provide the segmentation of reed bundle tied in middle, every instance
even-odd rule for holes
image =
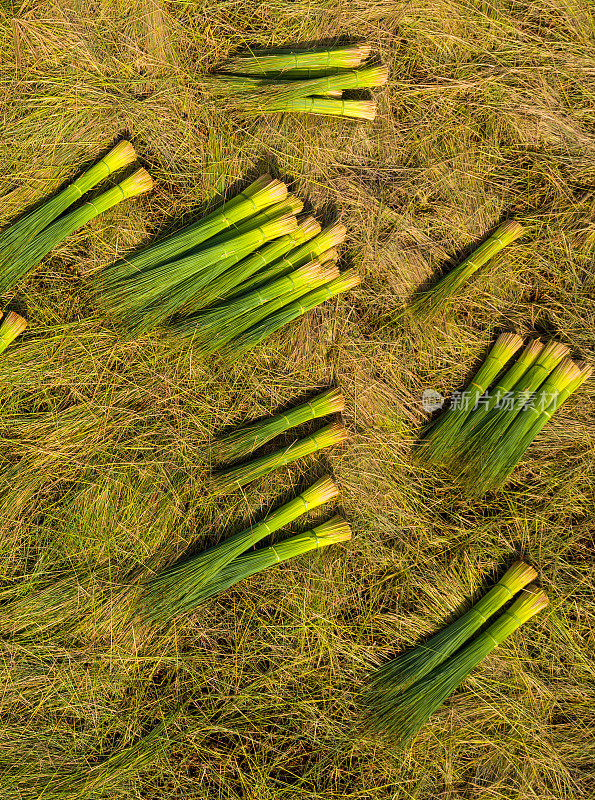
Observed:
[[[502,487],[540,431],[562,405],[591,375],[593,367],[568,359],[569,347],[553,340],[545,344],[537,339],[524,343],[523,338],[513,332],[499,336],[483,364],[463,392],[454,395],[450,408],[429,425],[418,449],[418,458],[428,463],[448,468],[456,479],[472,493],[481,494]],[[525,345],[517,359],[512,358]]]
[[[132,333],[142,333],[163,326],[177,336],[191,341],[195,349],[205,354],[221,350],[232,356],[242,353],[282,326],[328,299],[359,284],[359,277],[352,269],[340,273],[336,265],[338,247],[345,238],[346,228],[338,222],[323,229],[312,216],[295,217],[303,208],[303,202],[289,193],[284,183],[265,175],[208,216],[135,254],[120,260],[97,276],[97,285],[103,301]]]
[[[374,100],[345,96],[344,92],[367,90],[385,85],[389,77],[386,66],[368,62],[371,48],[367,43],[322,49],[288,49],[277,52],[265,51],[246,52],[223,65],[220,73],[208,76],[204,81],[206,91],[220,98],[222,102],[229,103],[232,110],[251,115],[281,112],[302,113],[373,121],[377,112]]]

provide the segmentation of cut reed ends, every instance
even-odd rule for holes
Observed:
[[[308,531],[291,537],[268,547],[260,548],[252,552],[237,557],[219,572],[212,581],[204,584],[196,599],[201,602],[224,591],[241,581],[257,573],[297,556],[338,543],[348,541],[351,537],[351,528],[341,516],[335,516],[330,520]]]
[[[196,607],[202,600],[202,591],[204,586],[213,582],[218,574],[232,561],[268,535],[290,524],[305,513],[328,502],[339,494],[339,489],[329,476],[325,476],[299,495],[275,511],[268,514],[263,521],[229,537],[219,544],[185,560],[177,562],[156,575],[145,586],[145,599],[146,613],[150,619],[167,621]]]
[[[4,317],[0,325],[0,354],[27,328],[27,321],[21,316],[15,312],[9,311]]]
[[[231,461],[251,453],[277,436],[308,421],[343,411],[345,403],[343,395],[339,389],[332,389],[318,395],[311,400],[278,415],[265,419],[233,432],[215,442],[214,451],[217,459],[221,461]]]
[[[452,406],[429,426],[420,443],[417,454],[420,460],[448,469],[456,480],[474,494],[482,494],[502,487],[530,445],[547,422],[566,400],[591,374],[590,367],[576,364],[567,358],[570,349],[565,344],[550,342],[544,346],[538,339],[528,344],[515,362],[495,381],[504,364],[489,358],[465,391],[453,396]],[[522,340],[518,337],[509,339],[511,346],[517,350]]]
[[[532,585],[525,587],[509,609],[505,611],[483,632],[402,692],[396,695],[387,689],[391,686],[381,681],[376,683],[371,707],[372,711],[367,720],[369,727],[402,747],[408,744],[432,715],[467,677],[477,665],[519,627],[545,608],[549,601],[542,589]]]
[[[255,480],[267,475],[276,469],[286,466],[300,459],[346,440],[348,436],[346,429],[339,423],[332,423],[309,436],[297,441],[278,451],[228,469],[213,475],[211,482],[211,487],[214,492],[218,493],[242,487]]]
[[[497,229],[484,243],[459,265],[450,271],[432,288],[419,294],[407,308],[416,318],[427,319],[446,306],[453,297],[473,274],[503,249],[520,237],[524,231],[524,227],[514,220],[510,220],[500,225]]]

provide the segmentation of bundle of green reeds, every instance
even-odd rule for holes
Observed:
[[[231,461],[251,453],[276,437],[293,428],[315,419],[343,411],[346,403],[342,394],[339,389],[330,389],[302,404],[272,417],[263,419],[248,426],[234,431],[215,442],[214,451],[219,461]]]
[[[60,242],[99,214],[125,199],[133,197],[149,190],[154,182],[143,168],[112,188],[67,214],[62,214],[86,193],[108,176],[133,162],[137,156],[130,142],[122,141],[97,163],[55,196],[41,205],[31,213],[18,220],[0,235],[0,294],[13,286],[35,266]]]
[[[297,460],[343,441],[348,437],[346,429],[339,423],[333,423],[304,438],[293,442],[287,446],[274,452],[230,468],[214,475],[212,479],[212,488],[217,493],[227,491],[234,488],[240,488],[257,479],[265,476],[274,470],[285,466]]]
[[[409,311],[416,317],[423,319],[431,318],[435,313],[444,308],[473,274],[502,250],[522,235],[524,229],[518,222],[511,220],[500,225],[494,233],[478,248],[460,264],[451,270],[434,286],[426,291],[420,292],[408,307]]]
[[[20,315],[10,310],[4,317],[0,324],[0,353],[4,352],[9,345],[24,331],[27,326],[27,321]]]
[[[281,326],[327,299],[360,283],[353,270],[340,274],[336,266],[336,247],[345,239],[346,229],[338,222],[323,230],[311,216],[297,221],[295,214],[304,206],[299,199],[289,194],[285,184],[265,174],[241,193],[205,218],[132,256],[118,262],[98,275],[97,284],[103,301],[132,333],[142,333],[164,325],[177,336],[190,339],[196,350],[208,354],[222,349],[232,356],[244,351]]]
[[[248,555],[247,551],[265,537],[290,524],[305,513],[327,502],[339,494],[339,490],[330,477],[326,476],[283,506],[267,515],[264,520],[183,561],[178,561],[155,576],[145,585],[145,598],[148,614],[151,619],[165,621],[191,610],[205,599],[248,575],[268,567],[275,552],[267,548]],[[281,550],[278,561],[312,548],[311,536],[306,534],[308,541],[303,537]],[[336,540],[337,529],[326,530],[330,537],[324,542],[324,529],[319,542],[329,544]],[[343,538],[347,538],[345,526],[340,526]],[[319,531],[315,529],[315,535],[319,535]],[[237,563],[238,558],[244,559]]]
[[[591,375],[592,367],[575,363],[568,358],[569,347],[552,341],[545,345],[538,340],[529,341],[516,361],[506,368],[507,364],[524,342],[517,334],[503,334],[498,339],[484,364],[463,392],[453,396],[452,406],[427,428],[417,453],[419,460],[449,469],[453,476],[472,493],[481,494],[502,487],[530,445],[550,418],[561,406]]]
[[[423,644],[385,664],[372,675],[364,699],[368,727],[390,738],[402,746],[406,745],[448,697],[483,659],[508,636],[548,604],[548,599],[543,591],[529,584],[538,574],[533,568],[518,561],[491,590],[465,614]],[[518,593],[522,592],[512,605],[481,633],[475,635],[484,624]]]
[[[234,110],[249,114],[285,112],[315,114],[356,119],[373,120],[376,114],[376,105],[373,101],[343,97],[345,91],[375,88],[384,85],[389,77],[386,66],[365,64],[372,48],[365,44],[326,49],[287,50],[274,53],[267,51],[246,53],[224,64],[220,73],[204,79],[206,89],[220,98],[230,100]]]

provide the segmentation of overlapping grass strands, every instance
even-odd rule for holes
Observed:
[[[260,548],[236,558],[220,571],[213,580],[203,585],[196,595],[196,601],[199,603],[226,590],[241,581],[266,569],[308,552],[326,547],[336,543],[348,541],[351,537],[351,528],[341,516],[336,516],[326,522],[308,531],[293,536],[271,546]]]
[[[121,141],[93,166],[49,200],[41,204],[33,211],[15,222],[0,235],[0,293],[12,287],[18,278],[18,270],[13,271],[11,266],[20,256],[32,240],[88,191],[110,175],[133,162],[136,158],[135,150],[128,141]]]
[[[3,353],[6,349],[27,327],[27,322],[25,318],[13,311],[9,311],[2,320],[0,324],[0,353]]]
[[[264,51],[244,54],[224,64],[220,73],[212,75],[205,80],[205,89],[230,105],[230,109],[252,115],[267,113],[307,113],[367,120],[374,120],[377,106],[373,101],[342,97],[344,91],[367,89],[383,86],[388,80],[388,69],[382,65],[366,63],[371,51],[367,43],[333,48],[297,50],[288,50],[275,53]]]
[[[534,398],[522,408],[502,435],[500,445],[482,458],[481,462],[470,460],[462,471],[460,480],[465,484],[470,492],[482,494],[488,491],[501,488],[510,476],[530,445],[553,415],[563,404],[592,374],[592,368],[588,365],[580,366],[569,359],[564,359],[537,391]]]
[[[307,456],[346,440],[348,436],[346,429],[339,423],[332,423],[307,437],[292,443],[286,447],[275,452],[217,473],[212,478],[211,485],[214,492],[219,493],[242,487],[259,478],[267,475],[274,470],[285,466]]]
[[[402,747],[409,743],[433,714],[476,667],[497,647],[518,628],[546,607],[549,601],[543,590],[530,584],[521,591],[520,597],[493,623],[470,643],[466,645],[400,694],[395,695],[391,693],[382,694],[384,686],[377,688],[378,693],[375,699],[375,712],[367,719],[371,728]]]
[[[177,256],[196,248],[202,243],[227,229],[232,228],[270,207],[287,199],[287,186],[266,174],[261,176],[245,189],[222,206],[201,219],[164,239],[144,249],[117,262],[98,276],[97,280],[99,288],[117,285],[119,281],[131,274],[175,260]]]
[[[280,328],[337,295],[348,291],[359,285],[361,278],[353,269],[345,271],[335,278],[322,286],[283,306],[279,311],[268,316],[247,330],[240,336],[232,340],[226,345],[224,352],[228,358],[237,358],[251,349]]]
[[[0,292],[4,291],[24,277],[28,271],[38,264],[56,245],[97,216],[123,201],[149,191],[154,183],[146,170],[141,169],[117,185],[58,219],[24,244],[17,254],[5,266],[0,276]]]
[[[457,456],[457,447],[461,432],[469,416],[479,400],[523,343],[523,338],[513,332],[499,335],[487,358],[465,390],[452,404],[450,408],[428,427],[417,453],[417,457],[422,461],[446,466]]]
[[[411,313],[418,318],[427,319],[446,306],[451,299],[475,272],[483,266],[502,250],[521,236],[524,231],[524,227],[514,220],[510,220],[500,225],[497,229],[487,240],[459,265],[447,273],[433,288],[419,294],[408,307]]]
[[[334,388],[321,393],[310,400],[275,416],[261,420],[243,428],[234,431],[214,443],[214,450],[218,459],[222,461],[231,461],[251,453],[277,436],[282,434],[289,430],[312,420],[343,411],[345,404],[344,396],[339,389]]]
[[[267,222],[250,231],[212,246],[207,246],[176,261],[165,263],[129,276],[111,289],[103,292],[104,301],[119,315],[130,330],[137,332],[150,330],[170,317],[189,302],[199,302],[197,297],[201,291],[232,266],[267,242],[285,236],[298,226],[295,216],[288,215]]]
[[[330,477],[325,476],[283,506],[267,515],[263,521],[229,537],[222,542],[190,558],[173,564],[148,581],[144,589],[145,608],[148,617],[153,620],[167,621],[196,607],[201,601],[201,593],[204,586],[212,582],[221,571],[232,561],[268,535],[290,524],[305,513],[327,502],[338,495],[339,489]]]
[[[282,74],[286,77],[314,77],[320,74],[328,74],[331,70],[348,69],[357,67],[369,58],[371,50],[370,45],[364,43],[353,45],[324,49],[286,49],[275,52],[254,50],[238,56],[223,64],[222,71],[240,75],[257,75],[262,76]]]
[[[519,561],[513,564],[495,586],[491,589],[463,615],[423,643],[382,665],[370,678],[369,687],[366,693],[367,703],[370,712],[373,716],[376,710],[382,712],[387,696],[394,697],[425,676],[450,656],[475,634],[489,618],[495,614],[523,588],[537,577],[537,571],[529,565]]]

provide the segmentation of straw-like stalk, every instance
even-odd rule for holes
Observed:
[[[63,216],[26,243],[15,258],[7,265],[0,276],[0,293],[4,292],[22,278],[31,269],[35,266],[59,243],[94,218],[122,201],[139,195],[150,190],[153,185],[152,179],[146,170],[140,169],[122,182],[75,210]]]
[[[285,448],[220,472],[212,477],[211,485],[214,492],[219,493],[242,487],[259,478],[266,476],[275,470],[288,465],[300,459],[346,440],[348,436],[346,429],[339,423],[333,423],[306,437],[293,442]]]
[[[197,604],[226,590],[241,581],[253,575],[287,560],[324,547],[351,539],[351,528],[341,516],[336,516],[328,521],[308,531],[293,536],[281,542],[254,551],[236,558],[220,571],[213,580],[203,585],[196,597]]]
[[[592,372],[590,367],[580,367],[569,359],[564,359],[544,382],[535,395],[520,411],[505,433],[498,447],[480,463],[471,462],[464,474],[471,491],[479,495],[502,487],[534,440],[551,417],[567,398],[583,384]]]
[[[269,221],[290,215],[297,215],[303,210],[304,202],[292,194],[288,194],[285,199],[266,208],[257,214],[247,218],[239,224],[235,224],[227,228],[217,235],[209,238],[208,245],[211,246],[230,240],[241,234],[246,233],[263,224]]]
[[[409,306],[409,310],[417,317],[421,319],[427,319],[444,307],[470,277],[474,273],[483,266],[504,248],[521,236],[525,229],[517,222],[512,220],[504,223],[476,250],[466,259],[441,279],[433,288],[419,294]]]
[[[288,216],[272,220],[248,232],[213,246],[208,246],[176,261],[166,263],[130,276],[103,292],[103,301],[120,315],[128,327],[137,331],[148,330],[167,318],[195,298],[199,292],[232,265],[256,250],[263,244],[288,234],[297,227],[296,217]]]
[[[339,275],[338,268],[333,264],[319,268],[318,277],[306,286],[302,286],[262,305],[234,320],[233,324],[224,329],[220,329],[209,339],[196,341],[196,346],[202,354],[213,353],[225,347],[228,343],[290,303],[309,293],[314,289],[336,279]],[[194,339],[196,331],[195,321],[195,315],[191,315],[172,325],[171,329],[176,335]]]
[[[345,403],[344,398],[339,389],[331,389],[318,395],[311,400],[277,415],[252,424],[246,427],[232,432],[215,443],[215,453],[220,461],[231,461],[251,453],[277,436],[282,434],[289,430],[312,420],[343,411]]]
[[[268,535],[290,524],[305,513],[322,505],[338,495],[339,489],[329,476],[325,476],[299,495],[275,511],[268,514],[263,521],[227,538],[222,542],[186,560],[175,563],[152,578],[145,587],[145,597],[148,617],[167,621],[196,607],[201,601],[202,588],[213,581],[217,575],[232,561]]]
[[[350,69],[360,66],[369,56],[372,48],[365,43],[351,46],[322,49],[287,50],[274,53],[266,52],[252,52],[241,55],[225,63],[221,71],[242,75],[255,75],[264,76],[274,74],[284,73],[284,77],[311,77],[313,74],[335,69]]]
[[[274,103],[267,108],[268,112],[295,113],[304,113],[373,121],[377,113],[377,107],[374,101],[366,100],[336,99],[332,97],[310,97],[295,98]]]
[[[485,361],[468,386],[445,413],[440,416],[428,429],[417,452],[418,458],[424,462],[445,465],[456,459],[456,449],[461,432],[478,401],[484,394],[508,362],[523,344],[522,337],[511,332],[499,336]]]
[[[6,266],[19,256],[25,246],[38,234],[87,192],[108,176],[133,162],[136,156],[133,146],[127,141],[121,141],[92,167],[52,198],[41,205],[29,214],[18,220],[0,235],[0,275]]]
[[[569,354],[569,349],[566,345],[552,341],[541,350],[534,363],[522,376],[512,389],[505,402],[501,403],[499,408],[495,406],[473,430],[467,439],[465,447],[468,463],[480,465],[489,460],[494,449],[498,447],[506,432],[521,410],[554,369]]]
[[[495,586],[491,589],[463,615],[422,644],[386,663],[372,674],[367,695],[368,705],[372,716],[377,708],[382,712],[388,697],[393,698],[430,672],[455,652],[479,630],[487,620],[497,612],[523,588],[538,576],[534,568],[518,560],[513,564]]]
[[[0,353],[3,353],[6,349],[27,327],[27,321],[20,315],[10,310],[3,319],[0,325]]]
[[[465,679],[477,665],[519,627],[545,608],[549,603],[544,591],[530,584],[521,591],[520,597],[492,624],[472,641],[399,695],[386,695],[384,699],[379,696],[376,711],[369,720],[372,727],[403,747],[410,742],[430,717]]]
[[[222,206],[198,221],[135,254],[122,259],[101,273],[97,279],[99,286],[110,286],[139,271],[172,261],[184,253],[197,247],[204,242],[222,231],[258,214],[268,207],[284,200],[287,196],[287,186],[269,175],[263,175],[243,191]]]
[[[237,358],[248,351],[280,328],[328,300],[359,285],[361,279],[354,270],[350,269],[343,272],[336,278],[325,285],[304,295],[298,300],[291,302],[284,306],[277,312],[268,316],[228,344],[226,348],[227,355],[233,358]]]

